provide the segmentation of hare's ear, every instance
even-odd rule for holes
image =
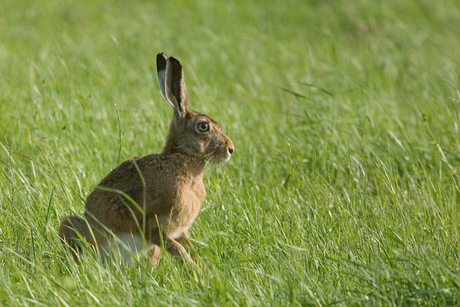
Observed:
[[[160,87],[163,96],[174,106],[175,114],[179,117],[184,117],[188,110],[188,93],[186,89],[182,67],[179,61],[173,57],[169,57],[162,53],[157,55],[157,68]]]
[[[156,60],[157,66],[157,71],[159,84],[162,95],[166,98],[165,89],[165,79],[166,63],[168,56],[163,53],[158,53],[157,56]]]

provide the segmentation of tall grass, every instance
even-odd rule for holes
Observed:
[[[234,305],[241,306],[292,305],[296,306],[325,305],[459,305],[460,295],[459,250],[460,84],[460,8],[455,1],[306,1],[169,1],[161,4],[145,1],[0,1],[0,306],[67,306]],[[161,151],[172,111],[160,93],[154,71],[154,55],[162,51],[179,59],[183,65],[192,108],[206,113],[218,121],[235,143],[235,153],[228,163],[207,169],[205,176],[208,196],[191,231],[204,269],[201,273],[185,267],[164,253],[159,267],[153,268],[141,257],[135,266],[126,266],[116,261],[104,264],[90,254],[77,266],[62,247],[57,236],[58,223],[66,214],[83,212],[86,196],[111,169],[130,157]]]

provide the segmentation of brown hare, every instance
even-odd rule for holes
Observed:
[[[182,67],[178,60],[161,53],[157,56],[157,69],[160,88],[163,95],[174,108],[173,118],[166,141],[166,145],[161,153],[138,157],[126,161],[108,174],[90,194],[87,199],[84,219],[74,216],[68,216],[60,223],[59,234],[65,244],[72,249],[75,261],[79,261],[77,254],[80,250],[79,240],[83,238],[98,250],[103,260],[108,256],[109,247],[114,242],[122,242],[131,249],[140,249],[146,242],[151,252],[150,260],[154,265],[159,261],[161,241],[169,253],[176,256],[181,256],[191,264],[196,265],[183,245],[192,246],[189,239],[189,228],[197,216],[206,194],[203,178],[204,167],[207,161],[217,164],[228,161],[234,150],[233,143],[216,122],[207,115],[190,110],[188,102],[188,93],[185,85]]]

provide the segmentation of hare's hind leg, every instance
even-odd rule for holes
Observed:
[[[74,260],[78,263],[78,258],[77,254],[81,253],[81,245],[80,236],[87,238],[89,231],[86,221],[76,216],[69,216],[64,218],[60,225],[59,230],[59,236],[62,240],[63,244],[70,248]]]
[[[161,250],[160,246],[156,245],[154,245],[150,251],[150,261],[152,265],[156,267],[159,263],[160,260]]]
[[[69,216],[64,218],[60,225],[59,231],[59,235],[65,245],[70,248],[73,257],[75,262],[79,262],[78,258],[78,254],[82,253],[82,244],[81,239],[82,237],[91,245],[98,249],[101,254],[101,258],[104,259],[104,248],[107,243],[107,238],[103,234],[98,231],[93,231],[89,228],[88,223],[85,219],[80,218],[76,216]]]

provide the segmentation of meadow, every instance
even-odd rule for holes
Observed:
[[[444,306],[460,304],[460,173],[460,7],[456,0],[318,1],[314,0],[232,1],[121,1],[19,0],[0,3],[0,306]],[[161,151],[173,111],[160,92],[155,71],[155,56],[159,51],[177,57],[183,65],[192,109],[206,113],[219,122],[235,144],[235,152],[228,163],[206,168],[205,181],[208,195],[190,232],[200,259],[201,272],[183,265],[165,253],[156,269],[141,255],[131,267],[116,261],[103,263],[90,253],[77,266],[63,248],[57,234],[60,221],[68,214],[83,214],[85,198],[106,174],[128,158]]]

